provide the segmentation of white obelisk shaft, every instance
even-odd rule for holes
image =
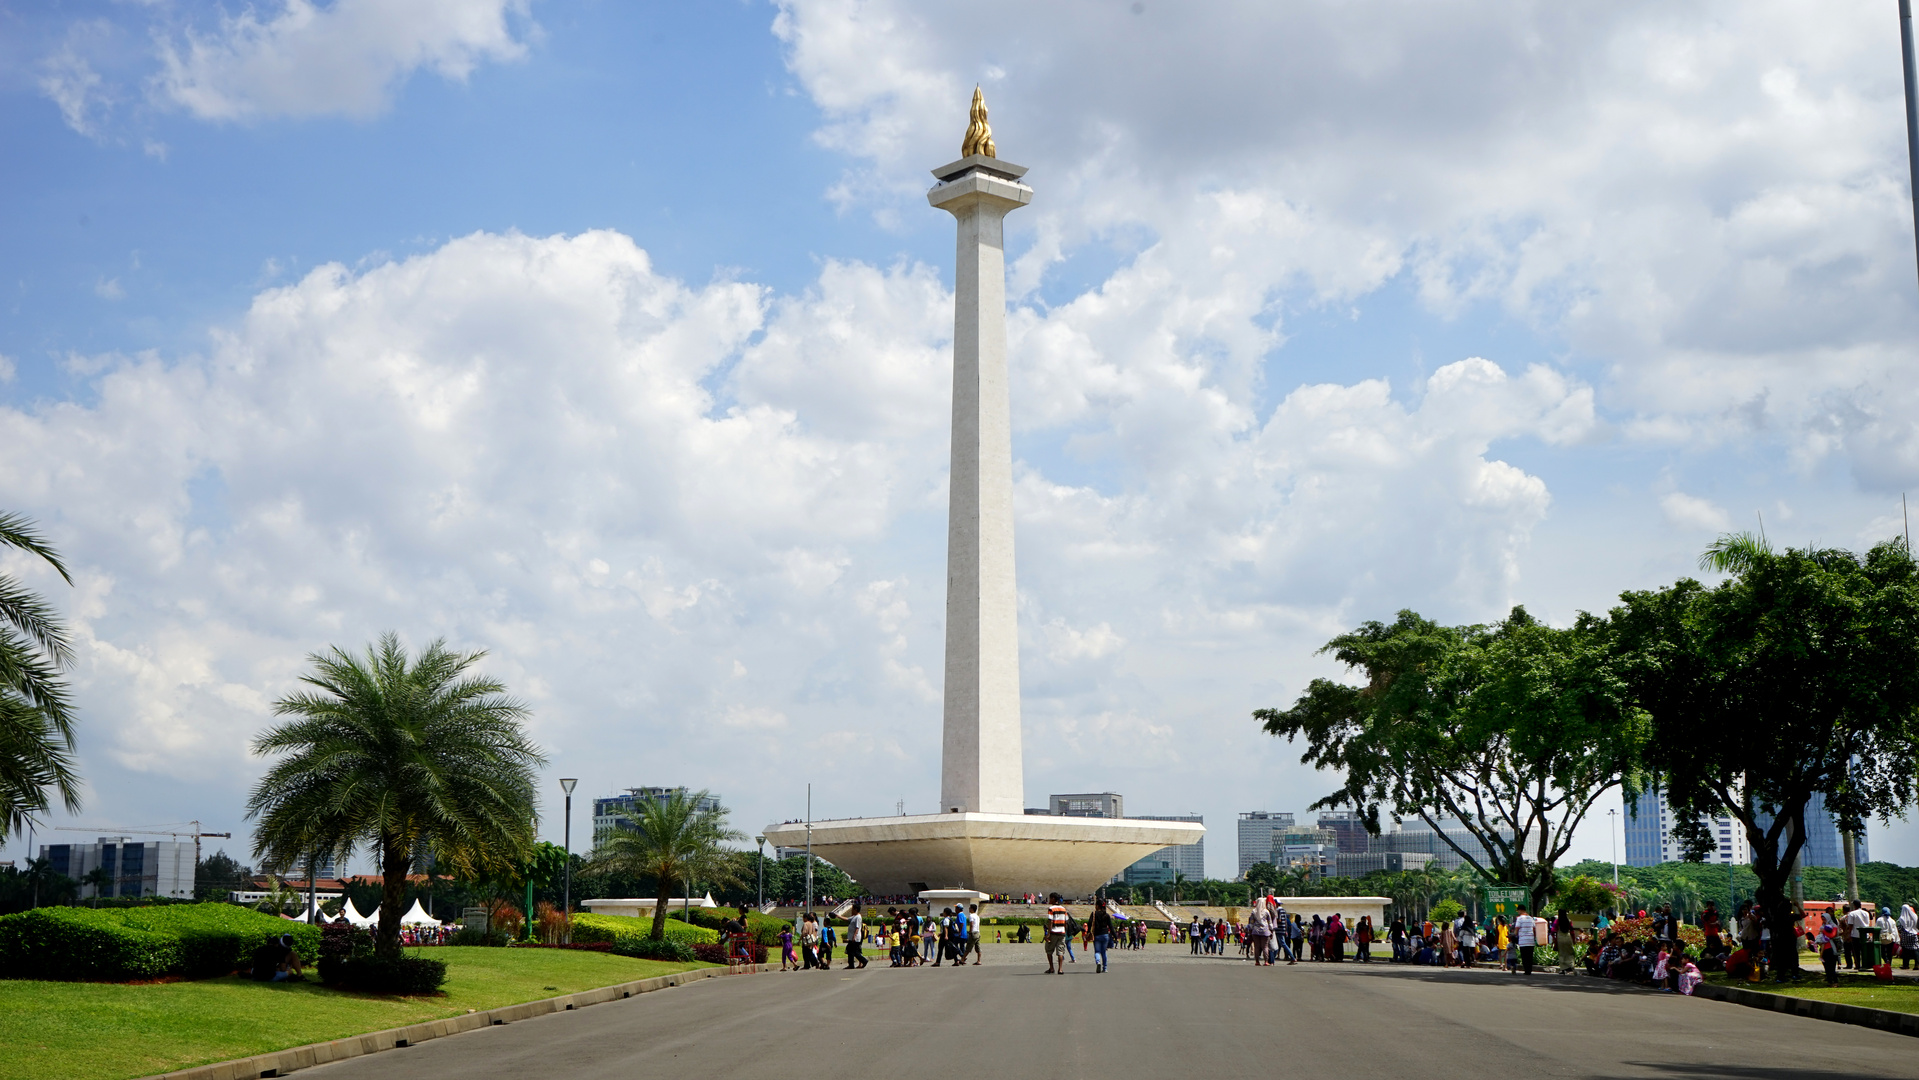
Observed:
[[[1005,316],[1003,221],[1007,213],[1030,201],[1032,191],[1016,180],[1026,170],[973,156],[935,173],[947,182],[929,192],[930,203],[955,215],[958,225],[942,774],[942,811],[1020,814],[1024,807],[1012,492],[1012,458]]]

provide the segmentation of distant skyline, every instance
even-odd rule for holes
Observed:
[[[1516,603],[1554,624],[1688,575],[1717,534],[1763,525],[1773,543],[1864,547],[1901,531],[1900,494],[1919,490],[1919,319],[1896,12],[1883,6],[1454,3],[913,5],[897,0],[614,4],[599,0],[265,0],[253,5],[0,2],[0,180],[12,211],[0,218],[0,507],[33,516],[76,571],[73,589],[26,561],[7,562],[72,621],[86,811],[50,823],[130,827],[194,818],[233,833],[260,765],[245,749],[316,649],[363,646],[384,631],[490,651],[483,667],[526,700],[551,761],[541,833],[560,840],[558,776],[578,776],[577,849],[595,797],[661,783],[722,791],[743,831],[802,815],[808,780],[821,818],[936,809],[953,223],[924,202],[930,169],[956,157],[973,85],[983,87],[1001,156],[1029,167],[1035,200],[1008,224],[1026,795],[1115,790],[1133,814],[1206,816],[1210,875],[1233,876],[1238,812],[1305,808],[1336,787],[1250,719],[1338,668],[1315,650],[1341,630],[1409,608],[1450,623],[1497,620]],[[1919,826],[1870,827],[1874,857],[1919,865]],[[1581,829],[1572,857],[1609,858],[1608,798]]]

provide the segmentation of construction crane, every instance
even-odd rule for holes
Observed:
[[[195,851],[194,873],[196,877],[201,858],[201,838],[232,838],[231,832],[202,832],[200,821],[194,820],[183,824],[191,825],[191,830],[100,828],[76,826],[56,826],[50,831],[68,831],[92,833],[97,836],[164,835],[177,839],[183,836],[193,836]]]

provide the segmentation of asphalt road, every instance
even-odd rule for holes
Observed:
[[[1653,994],[1583,978],[1348,964],[1260,968],[1232,959],[1127,964],[1118,953],[1112,971],[1098,976],[1084,962],[1062,977],[1028,966],[778,973],[718,979],[438,1040],[301,1072],[312,1080],[467,1080],[503,1076],[602,1080],[663,1076],[782,1080],[891,1080],[918,1074],[1058,1080],[1199,1076],[1415,1077],[1424,1080],[1538,1077],[1800,1080],[1919,1076],[1919,1039],[1699,999]]]

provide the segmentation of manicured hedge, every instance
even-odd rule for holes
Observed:
[[[787,920],[749,910],[747,918],[748,931],[753,941],[760,946],[778,946],[781,931],[794,925]],[[737,917],[737,910],[726,908],[700,908],[690,910],[691,920],[694,925],[716,930],[727,919]],[[669,916],[669,927],[681,918],[682,912],[674,911]]]
[[[248,963],[253,950],[270,938],[292,933],[296,951],[309,963],[318,957],[319,929],[232,905],[209,903],[110,909],[42,908],[0,918],[0,977],[63,980],[126,981],[174,976],[194,978],[227,974]]]
[[[573,918],[572,940],[583,943],[605,942],[612,944],[614,953],[642,958],[687,962],[694,959],[692,945],[717,942],[718,931],[670,919],[665,921],[665,941],[656,942],[651,939],[652,919],[594,914],[576,914]]]
[[[572,916],[573,940],[582,942],[595,941],[610,941],[617,944],[620,938],[636,934],[650,937],[653,919],[649,916],[635,917],[583,913]],[[676,919],[666,919],[664,925],[664,931],[667,938],[689,943],[718,941],[718,932],[714,929],[683,923]]]

